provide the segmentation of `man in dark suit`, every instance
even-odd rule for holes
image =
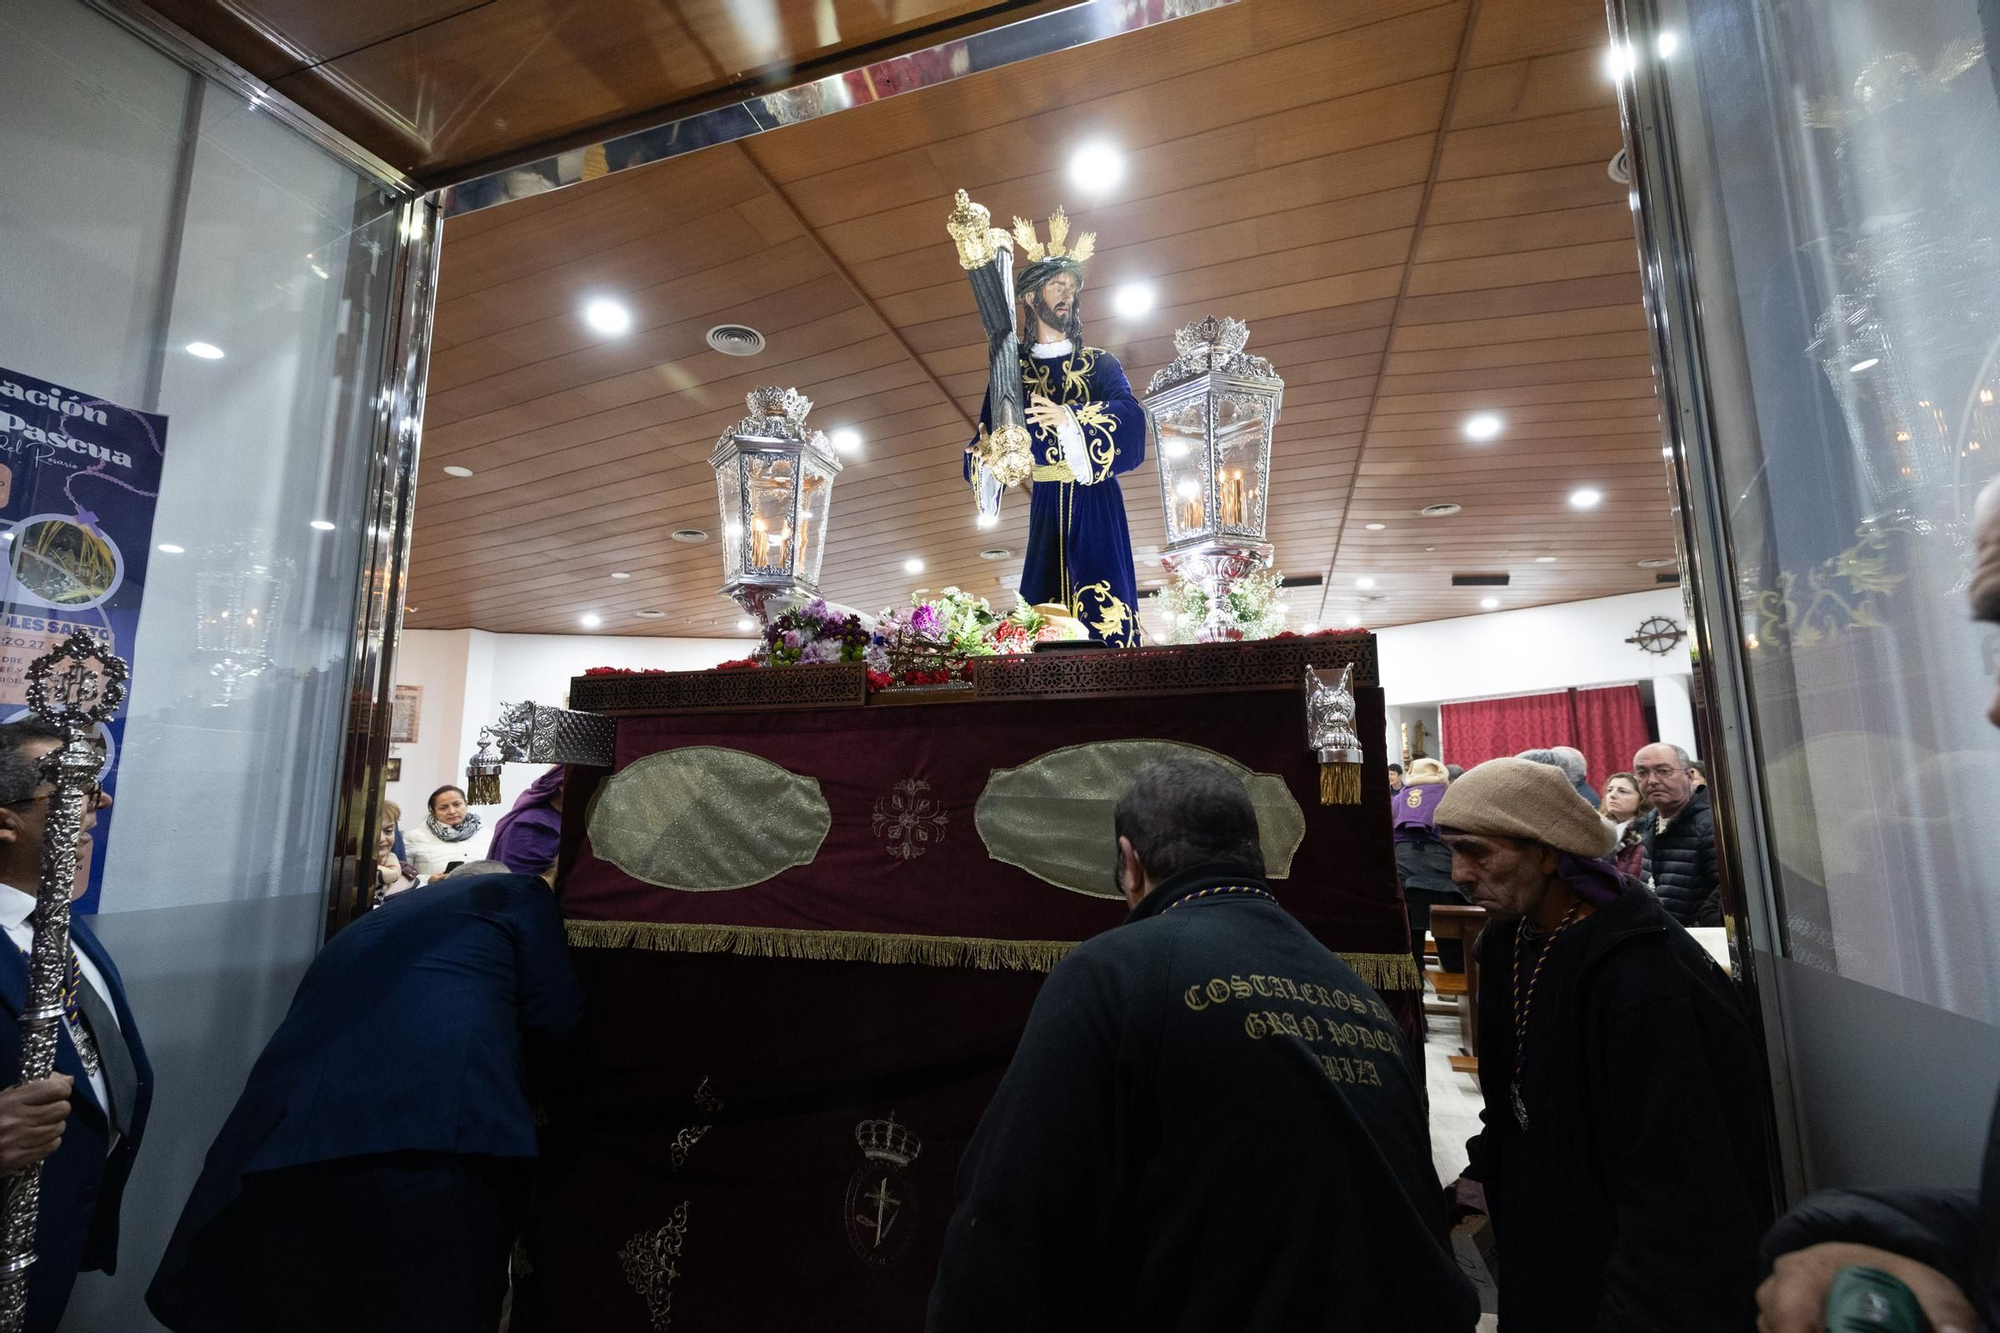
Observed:
[[[65,1019],[59,1036],[54,1076],[0,1090],[0,1174],[12,1175],[39,1161],[42,1167],[34,1265],[29,1271],[25,1328],[42,1333],[58,1325],[79,1270],[115,1271],[122,1195],[141,1141],[151,1099],[152,1075],[117,970],[83,917],[71,918],[72,971],[65,989]],[[39,761],[61,745],[60,733],[34,720],[0,726],[0,921],[8,937],[0,957],[0,1082],[17,1078],[21,1056],[19,1021],[26,1004],[31,926],[52,787],[40,774]],[[87,885],[92,828],[111,798],[93,791],[85,809],[74,894]]]
[[[507,1259],[522,1215],[537,1141],[533,1101],[581,1021],[582,1004],[555,901],[541,878],[481,871],[475,864],[438,883],[396,895],[336,936],[317,956],[211,1151],[148,1294],[149,1307],[175,1333],[367,1331],[371,1333],[494,1333],[507,1286]]]

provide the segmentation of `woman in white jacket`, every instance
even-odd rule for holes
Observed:
[[[420,879],[426,880],[443,874],[454,863],[476,861],[485,857],[491,834],[482,828],[480,817],[468,808],[464,791],[456,786],[448,785],[433,791],[427,804],[429,814],[425,820],[404,831],[405,850]]]

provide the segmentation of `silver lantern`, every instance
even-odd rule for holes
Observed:
[[[708,462],[716,471],[726,578],[720,593],[732,597],[753,616],[768,620],[767,609],[817,595],[833,482],[842,466],[823,433],[804,424],[813,403],[793,389],[766,387],[747,394],[748,415],[721,436]]]
[[[1167,537],[1162,563],[1201,589],[1208,599],[1208,616],[1197,638],[1206,641],[1224,637],[1227,596],[1238,580],[1271,564],[1274,548],[1265,540],[1272,433],[1281,405],[1283,382],[1267,360],[1243,353],[1249,330],[1241,320],[1208,316],[1175,333],[1176,359],[1153,376],[1143,402],[1157,445]]]

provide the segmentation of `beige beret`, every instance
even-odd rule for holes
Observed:
[[[1562,771],[1552,766],[1515,758],[1499,758],[1477,765],[1451,784],[1436,809],[1435,824],[1440,829],[1538,841],[1571,854],[1594,859],[1609,857],[1619,843],[1617,829],[1578,795]]]

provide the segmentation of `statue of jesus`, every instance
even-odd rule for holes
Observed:
[[[1080,311],[1085,265],[1095,244],[1094,232],[1067,246],[1068,220],[1060,207],[1048,222],[1048,243],[1039,242],[1033,224],[1016,217],[1014,235],[1024,262],[1014,287],[1025,314],[1019,326],[1034,337],[1019,357],[1033,457],[1029,545],[1019,591],[1028,603],[1062,603],[1094,638],[1120,648],[1140,645],[1136,582],[1126,514],[1117,476],[1138,466],[1145,457],[1146,417],[1117,359],[1105,350],[1083,345]],[[976,489],[997,490],[990,477],[983,478],[968,446],[965,475]],[[981,407],[981,433],[991,428],[990,405]]]

